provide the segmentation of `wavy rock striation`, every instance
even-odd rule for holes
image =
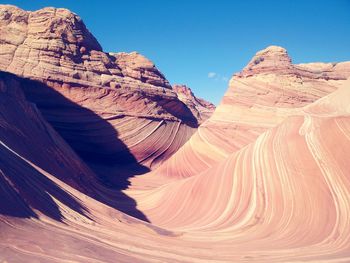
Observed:
[[[49,122],[80,156],[96,165],[112,160],[112,164],[140,163],[147,169],[156,166],[171,155],[189,139],[202,119],[197,119],[186,104],[181,101],[161,72],[145,57],[135,52],[129,53],[103,53],[101,46],[85,26],[81,18],[68,10],[60,8],[45,8],[31,13],[10,5],[0,5],[0,69],[24,77],[39,81],[52,88],[55,92],[46,91],[47,97],[43,96],[43,91],[33,87],[27,87],[24,91],[26,95],[38,108]],[[102,120],[91,119],[83,108],[93,111]],[[59,99],[60,95],[68,99],[65,103]],[[70,101],[80,106],[73,109]],[[116,135],[120,143],[115,143]]]
[[[216,163],[202,173],[148,190],[129,190],[128,194],[138,201],[138,207],[153,224],[146,223],[122,214],[114,208],[84,194],[76,184],[67,185],[65,178],[57,176],[54,169],[47,173],[30,160],[41,151],[28,154],[21,148],[30,149],[30,145],[24,147],[27,136],[18,136],[10,141],[8,129],[1,133],[1,175],[2,181],[1,198],[9,201],[12,206],[6,206],[7,202],[1,202],[0,226],[2,237],[0,244],[0,259],[18,263],[24,258],[29,261],[61,261],[65,260],[91,262],[115,262],[116,258],[121,262],[233,262],[345,262],[349,260],[349,229],[350,194],[349,165],[347,159],[350,153],[350,109],[348,103],[350,99],[349,81],[344,81],[343,86],[310,104],[305,105],[273,127],[267,129],[254,140]],[[3,118],[2,127],[20,128],[20,133],[31,134],[39,127],[36,121],[24,122],[24,127]],[[20,107],[17,103],[28,105],[17,118],[24,117],[24,121],[31,116],[24,115],[33,106],[22,99],[9,100],[9,96],[4,100],[10,102],[1,110],[11,117],[11,107]],[[75,181],[76,168],[67,164],[65,172]],[[45,153],[37,158],[46,158],[48,164],[55,163],[56,157]],[[43,143],[49,140],[44,128],[34,138],[43,138]],[[84,176],[90,180],[88,186],[95,185],[93,175]],[[113,198],[110,190],[105,190],[100,193]],[[1,85],[1,91],[8,90],[10,86]],[[51,129],[54,137],[60,137]],[[79,158],[70,155],[74,160]]]
[[[230,81],[228,90],[211,118],[201,125],[198,130],[184,146],[163,165],[156,171],[157,175],[176,178],[188,177],[202,172],[228,157],[231,153],[237,151],[255,140],[260,134],[282,122],[289,116],[300,112],[301,108],[338,89],[350,75],[350,62],[334,63],[315,63],[295,65],[291,61],[286,50],[280,47],[270,46],[256,54],[246,67],[239,73],[234,75]]]
[[[0,261],[15,262],[291,262],[350,262],[350,256],[350,131],[350,63],[317,63],[293,65],[285,49],[273,46],[257,53],[248,66],[231,79],[229,89],[215,112],[181,148],[182,143],[191,135],[200,119],[193,112],[201,112],[196,100],[186,88],[180,88],[176,93],[150,61],[136,53],[107,54],[102,52],[99,45],[77,16],[66,10],[49,8],[29,13],[11,6],[0,6],[1,68],[18,74],[0,73]],[[180,147],[178,151],[152,172],[133,178],[131,187],[125,191],[105,187],[114,180],[100,175],[109,173],[147,170],[157,159],[161,162]],[[96,175],[82,159],[100,173]]]
[[[40,174],[37,170],[44,170],[82,192],[88,194],[94,194],[91,184],[96,180],[95,176],[66,143],[44,119],[35,105],[26,100],[22,90],[20,79],[8,73],[0,72],[0,106],[1,110],[0,121],[0,181],[0,197],[1,201],[0,208],[0,214],[23,217],[38,216],[33,209],[41,211],[56,219],[60,219],[60,213],[53,198],[65,203],[74,210],[75,201],[63,190],[58,188],[55,184]],[[27,159],[30,165],[22,160]],[[41,167],[36,169],[31,167]]]
[[[350,155],[350,109],[348,105],[350,98],[349,80],[344,87],[301,109],[299,113],[289,117],[276,126],[262,133],[256,140],[232,154],[203,173],[167,184],[161,187],[147,191],[134,192],[134,196],[138,201],[139,207],[153,223],[175,230],[198,234],[202,240],[211,240],[231,247],[232,251],[225,251],[238,261],[237,256],[247,253],[251,256],[242,259],[260,262],[346,262],[349,258],[349,242],[350,233],[349,222],[350,200],[350,167],[346,157]]]

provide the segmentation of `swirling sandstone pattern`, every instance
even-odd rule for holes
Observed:
[[[235,74],[230,81],[228,90],[211,118],[202,124],[188,142],[162,166],[156,171],[157,175],[168,177],[188,177],[202,172],[228,157],[232,153],[252,142],[262,133],[280,123],[288,117],[300,111],[301,108],[334,91],[343,84],[350,75],[350,62],[336,63],[314,63],[298,65],[293,65],[285,49],[275,46],[271,46],[257,53],[241,73]]]
[[[109,160],[112,156],[120,162],[140,163],[146,167],[154,167],[174,153],[187,141],[201,121],[207,117],[205,106],[200,109],[205,111],[204,115],[199,114],[197,119],[186,104],[181,101],[161,72],[145,57],[135,52],[129,53],[105,53],[98,42],[87,29],[79,17],[66,9],[45,8],[34,12],[27,12],[14,6],[0,5],[0,69],[24,77],[39,81],[53,89],[48,91],[39,90],[35,87],[26,87],[25,95],[35,104],[50,123],[61,135],[85,160],[98,162]],[[116,135],[121,143],[114,145]],[[48,97],[44,99],[43,92],[47,93]],[[92,113],[82,110],[86,108]]]
[[[192,132],[191,122],[183,123],[183,107],[187,102],[193,113],[198,105],[188,96],[182,104],[165,80],[157,87],[160,76],[151,64],[137,53],[116,55],[95,51],[100,55],[119,57],[120,73],[109,74],[113,79],[122,74],[116,83],[142,83],[142,90],[128,93],[126,87],[117,88],[114,84],[109,88],[97,83],[102,76],[90,70],[81,70],[95,78],[75,81],[42,78],[43,67],[34,78],[35,67],[26,73],[18,72],[33,62],[28,57],[12,59],[35,44],[18,45],[9,43],[23,38],[21,33],[31,20],[54,23],[63,13],[74,21],[77,17],[66,10],[49,8],[30,13],[11,7],[1,7],[0,21],[14,21],[2,27],[1,65],[17,63],[23,67],[10,69],[20,77],[7,73],[0,74],[0,261],[19,262],[350,262],[350,107],[350,63],[317,63],[293,65],[286,51],[282,48],[273,46],[257,53],[247,67],[231,79],[229,88],[217,110],[176,153],[153,171],[134,178],[130,187],[125,192],[105,187],[101,180],[72,149],[73,148],[86,160],[94,154],[100,165],[89,165],[104,174],[115,170],[113,166],[134,169],[124,163],[152,163],[165,152],[175,152]],[[84,43],[82,52],[99,48],[94,39],[81,24],[74,24],[73,36],[63,30],[65,42],[74,49],[77,43]],[[145,222],[123,214],[125,206],[143,213]],[[160,133],[170,142],[170,147],[159,147]],[[66,70],[64,66],[53,67],[52,58],[46,70]],[[148,72],[135,65],[134,60],[154,69]],[[33,40],[44,41],[39,30]],[[157,88],[160,87],[159,101],[154,101]],[[13,44],[23,51],[10,52]],[[131,208],[130,196],[138,202]],[[19,39],[8,37],[15,32]],[[43,14],[52,18],[44,21]],[[7,62],[5,53],[12,56]],[[146,97],[150,103],[143,103]]]
[[[50,174],[26,158],[33,158],[17,146],[7,139],[9,132],[2,133],[1,146],[1,168],[3,181],[0,193],[2,200],[16,191],[20,198],[37,191],[36,199],[26,198],[21,201],[10,197],[12,211],[1,202],[0,229],[2,234],[0,259],[16,262],[35,260],[50,262],[69,260],[89,262],[101,261],[106,262],[155,262],[159,261],[172,262],[247,262],[346,262],[350,259],[349,250],[350,185],[348,157],[350,153],[350,110],[349,106],[350,90],[348,81],[345,86],[307,106],[303,107],[298,114],[289,117],[280,124],[264,132],[252,143],[247,145],[204,173],[170,183],[152,190],[133,192],[134,196],[139,199],[139,206],[154,224],[164,226],[161,228],[133,219],[85,195],[62,182],[63,178],[58,179],[54,169]],[[3,119],[2,125],[14,129],[17,125]],[[23,213],[26,206],[36,214],[22,214],[9,213],[13,211]],[[29,124],[21,128],[21,132],[28,132],[34,129]],[[17,136],[15,142],[20,146],[26,137]],[[47,155],[48,163],[55,163],[54,159]],[[54,202],[48,205],[48,196]],[[0,90],[11,89],[2,85]],[[26,184],[19,184],[18,177]],[[68,166],[65,172],[69,172],[72,168]],[[39,136],[46,140],[43,132]],[[45,189],[49,195],[43,195]],[[22,101],[17,98],[14,102]]]

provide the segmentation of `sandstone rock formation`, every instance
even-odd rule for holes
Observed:
[[[140,163],[147,169],[156,166],[171,155],[189,139],[201,119],[197,119],[172,89],[169,83],[153,63],[138,53],[105,53],[98,42],[88,30],[78,16],[66,9],[45,8],[31,13],[10,5],[0,5],[0,69],[17,75],[39,81],[52,88],[55,92],[46,91],[47,97],[41,96],[44,91],[40,91],[35,87],[26,87],[25,94],[39,109],[43,115],[76,152],[86,160],[97,166],[112,159],[113,164],[130,162],[131,164]],[[83,108],[90,110],[101,118],[91,118]],[[60,99],[61,95],[68,100]]]
[[[57,189],[56,184],[40,174],[44,171],[49,173],[80,191],[87,194],[92,194],[93,190],[89,187],[96,179],[91,171],[70,148],[66,143],[43,118],[36,106],[26,100],[21,88],[21,81],[11,74],[0,72],[0,128],[0,160],[0,200],[0,214],[28,217],[37,215],[33,208],[56,218],[61,216],[52,197],[69,206],[74,205],[74,201],[63,190]]]
[[[179,180],[165,185],[155,190],[136,192],[134,197],[138,199],[139,206],[153,223],[175,230],[180,230],[188,233],[195,232],[205,240],[209,239],[232,248],[230,259],[234,261],[244,261],[248,258],[260,262],[296,262],[300,260],[314,262],[347,260],[349,256],[349,244],[347,240],[350,234],[349,221],[350,202],[349,163],[346,158],[350,153],[350,113],[348,105],[350,98],[349,80],[345,86],[307,106],[303,107],[298,114],[288,117],[275,127],[265,131],[253,142],[230,155],[221,162],[202,173],[183,180]],[[241,257],[247,253],[251,255],[246,258]]]
[[[241,72],[233,76],[223,99],[211,117],[205,121],[185,144],[181,146],[194,131],[197,123],[205,119],[200,105],[210,109],[210,105],[194,97],[186,87],[172,87],[150,61],[136,53],[105,54],[78,17],[67,10],[48,8],[29,13],[12,6],[0,6],[1,69],[16,73],[0,72],[0,262],[277,262],[348,262],[350,258],[350,162],[350,62],[293,64],[285,49],[273,46],[259,52]],[[115,187],[114,178],[101,175],[132,172],[145,172],[159,157],[163,163],[156,169],[131,180],[131,185],[124,191]],[[76,51],[79,59],[69,57]],[[79,75],[70,75],[75,69]]]
[[[270,47],[257,53],[258,57],[268,56],[261,60],[267,63],[256,68],[250,63],[244,70],[231,79],[229,88],[222,101],[210,119],[202,125],[191,139],[174,155],[155,171],[144,178],[136,178],[127,194],[137,200],[138,207],[152,223],[174,231],[182,231],[195,240],[210,240],[226,248],[227,258],[217,256],[218,261],[228,259],[235,262],[296,262],[300,260],[312,262],[348,261],[350,248],[347,241],[350,234],[348,224],[350,205],[350,167],[346,159],[350,154],[350,87],[349,62],[337,63],[316,63],[293,65],[282,48]],[[161,175],[168,179],[158,183]]]
[[[157,175],[168,177],[188,177],[204,171],[213,165],[229,156],[233,152],[237,151],[253,141],[262,133],[280,123],[288,117],[300,112],[301,108],[338,89],[350,75],[350,62],[332,63],[314,63],[297,65],[293,64],[285,49],[275,46],[271,46],[257,53],[243,70],[233,76],[229,83],[229,88],[211,118],[200,126],[197,131],[185,145],[162,166],[156,171]]]
[[[209,102],[195,96],[194,95],[191,89],[185,85],[178,85],[176,84],[172,86],[173,90],[176,92],[179,99],[188,106],[192,113],[197,119],[200,124],[206,120],[211,116],[215,109],[215,105]]]
[[[32,148],[25,134],[37,130],[36,138],[43,138],[44,148],[51,146],[52,135],[56,140],[57,152],[64,143],[54,131],[50,132],[49,124],[39,125],[37,121],[25,122],[31,115],[40,116],[16,89],[11,90],[12,85],[7,79],[7,85],[0,84],[2,94],[7,92],[3,109],[2,123],[1,142],[1,198],[10,203],[1,202],[0,224],[2,236],[0,259],[15,262],[40,260],[51,261],[71,260],[89,262],[115,262],[116,258],[121,262],[200,262],[213,260],[217,262],[299,262],[346,261],[349,257],[349,234],[350,189],[347,157],[350,153],[350,111],[348,103],[350,99],[349,81],[338,80],[333,82],[333,91],[311,103],[305,102],[301,107],[277,107],[276,112],[285,113],[283,121],[276,117],[276,124],[268,123],[261,115],[262,132],[250,142],[245,138],[246,145],[236,150],[237,146],[231,146],[233,150],[202,172],[185,179],[174,177],[172,182],[145,190],[132,188],[126,192],[138,201],[138,207],[153,224],[146,223],[122,214],[114,208],[86,195],[75,183],[64,182],[67,178],[57,176],[54,169],[48,173],[31,161],[38,151],[25,152]],[[328,81],[311,80],[309,84],[310,91],[321,90],[330,85]],[[87,171],[90,185],[104,195],[111,197],[111,189],[102,191],[96,182],[94,175]],[[69,164],[63,174],[68,172],[72,180],[79,169]],[[45,153],[43,148],[43,156],[37,156],[55,165],[55,157]],[[23,126],[4,116],[13,116],[25,121]],[[231,129],[219,129],[217,135],[225,136],[231,133]],[[196,152],[185,152],[189,158],[196,162]],[[63,149],[72,159],[77,160],[65,145]],[[219,107],[228,108],[230,100],[224,100]],[[285,91],[296,88],[284,81]],[[16,139],[8,139],[13,134],[7,131],[17,130]],[[22,104],[29,108],[21,111],[16,111]],[[250,86],[241,84],[241,92],[245,88],[250,91]],[[208,150],[207,156],[215,155],[216,151]],[[192,145],[198,151],[204,144]],[[232,110],[233,121],[238,108]],[[38,193],[35,199],[31,198],[33,192]],[[218,122],[214,114],[207,122],[213,119]],[[266,77],[257,75],[255,80]],[[21,112],[21,115],[14,116],[14,112]],[[259,103],[255,108],[264,108]],[[248,111],[247,116],[256,116]],[[302,99],[304,93],[297,93]],[[294,100],[297,105],[303,102]],[[225,125],[230,124],[226,117]],[[248,95],[242,101],[247,102]],[[80,169],[86,169],[81,163]],[[19,184],[23,179],[26,184]]]

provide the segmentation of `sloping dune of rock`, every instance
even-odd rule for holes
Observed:
[[[0,5],[0,69],[6,72],[0,72],[0,262],[292,262],[350,262],[350,62],[293,64],[285,49],[274,45],[258,52],[244,69],[233,77],[223,99],[212,115],[213,105],[197,98],[184,86],[171,86],[150,60],[137,53],[105,53],[78,16],[65,9],[46,8],[33,12],[27,12],[12,6]]]
[[[0,244],[0,259],[12,262],[23,262],[23,259],[50,262],[64,261],[105,262],[221,262],[301,262],[347,262],[350,257],[349,253],[350,169],[347,159],[349,155],[350,114],[348,104],[350,97],[349,84],[303,108],[298,114],[289,117],[277,126],[267,130],[254,141],[203,173],[150,190],[129,192],[138,202],[138,207],[153,224],[146,223],[125,215],[117,210],[86,195],[77,185],[64,183],[65,178],[57,176],[57,171],[41,164],[46,170],[39,167],[32,156],[23,151],[27,137],[18,135],[15,142],[23,147],[17,146],[2,133],[1,145],[1,198],[7,202],[1,202],[0,229],[2,238]],[[64,172],[72,176],[76,174],[73,165],[67,164]],[[38,127],[38,135],[46,141],[45,129]],[[2,119],[2,126],[15,127],[10,121]],[[23,134],[35,129],[30,126],[20,128]],[[47,154],[46,160],[54,165],[55,159]],[[29,105],[16,97],[16,101],[28,106],[27,111],[30,115]],[[9,90],[8,86],[1,85],[1,91]],[[95,177],[84,175],[92,181]],[[19,106],[13,101],[12,106]]]
[[[350,75],[350,62],[334,63],[314,63],[297,65],[293,64],[285,49],[275,46],[270,46],[256,54],[245,68],[239,73],[234,75],[230,81],[228,90],[212,116],[199,127],[197,131],[183,147],[155,172],[158,175],[167,177],[178,178],[188,177],[204,171],[212,166],[253,141],[262,133],[280,123],[288,117],[300,111],[301,108],[338,89]]]
[[[231,244],[234,256],[249,250],[254,256],[249,259],[267,262],[300,260],[322,262],[344,262],[349,261],[350,215],[350,165],[348,161],[350,154],[350,81],[342,88],[301,109],[299,113],[287,118],[278,125],[264,132],[253,142],[230,155],[226,159],[200,174],[170,183],[156,189],[132,192],[137,200],[140,208],[154,224],[175,230],[195,233],[203,239]]]

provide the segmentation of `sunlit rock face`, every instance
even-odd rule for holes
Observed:
[[[37,80],[52,88],[54,91],[43,91],[34,87],[26,87],[25,95],[37,106],[44,116],[63,137],[85,160],[99,164],[103,162],[116,164],[141,163],[146,169],[155,167],[174,153],[189,139],[202,119],[201,115],[195,116],[186,104],[180,100],[164,76],[151,61],[136,52],[128,53],[105,53],[98,42],[85,26],[80,17],[66,9],[58,8],[45,8],[31,13],[12,6],[0,5],[0,69],[24,77]],[[120,143],[114,143],[116,135]],[[91,115],[97,115],[93,119]],[[81,107],[88,109],[84,111]]]
[[[67,10],[47,8],[34,12],[27,12],[11,6],[0,6],[0,68],[15,74],[0,71],[0,262],[253,262],[348,262],[350,258],[350,125],[350,62],[293,64],[285,49],[273,46],[259,52],[240,73],[234,75],[223,99],[209,119],[205,120],[203,105],[210,110],[212,106],[194,97],[186,86],[172,87],[150,61],[138,53],[104,53],[78,17]],[[104,181],[107,175],[144,173],[155,164],[161,164],[157,169],[124,182]],[[203,120],[194,135],[181,147]]]
[[[134,187],[125,192],[137,201],[138,207],[152,223],[174,231],[183,231],[188,238],[194,241],[210,240],[221,246],[215,252],[222,251],[228,257],[214,257],[239,262],[253,261],[260,262],[337,262],[348,261],[350,254],[349,229],[350,202],[350,166],[347,160],[350,155],[350,95],[349,62],[335,64],[319,63],[296,65],[289,64],[284,70],[271,70],[245,75],[243,71],[232,78],[228,91],[212,116],[180,150],[148,177],[135,179]],[[161,174],[172,180],[164,180],[162,185],[157,185]],[[289,61],[283,52],[282,66]],[[279,65],[277,54],[275,63],[268,62],[273,65]],[[148,186],[153,183],[154,187],[143,187],[146,181]]]
[[[293,64],[285,48],[271,46],[258,52],[241,72],[234,75],[229,82],[229,87],[222,100],[211,117],[199,127],[197,131],[185,145],[162,166],[156,171],[157,175],[168,177],[188,177],[202,172],[253,141],[262,133],[280,123],[288,117],[300,112],[301,108],[338,89],[350,75],[350,62],[332,63],[325,63]]]
[[[266,260],[265,256],[271,260],[279,254],[281,261],[297,261],[297,258],[308,258],[316,262],[322,258],[347,258],[349,254],[349,236],[350,186],[349,175],[350,167],[347,159],[350,153],[350,109],[348,105],[350,98],[349,80],[345,86],[314,102],[301,108],[299,112],[259,135],[256,140],[230,155],[204,172],[183,180],[178,180],[149,191],[134,191],[134,197],[139,199],[139,207],[152,222],[168,228],[197,233],[204,238],[210,235],[215,241],[237,248],[232,254],[240,254],[246,251],[261,251],[256,260]]]
[[[285,49],[281,47],[277,46],[270,46],[265,49],[258,52],[256,54],[242,71],[242,75],[243,74],[247,76],[251,74],[255,74],[274,71],[275,73],[279,72],[283,72],[285,73],[290,72],[293,68],[291,59]]]

